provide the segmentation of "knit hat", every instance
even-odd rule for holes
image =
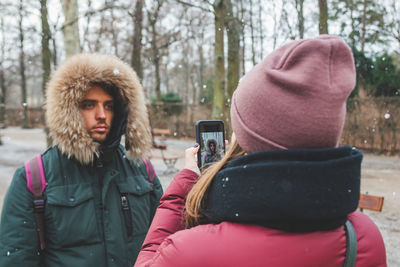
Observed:
[[[232,128],[239,144],[247,153],[266,150],[302,148],[325,148],[338,146],[340,136],[342,132],[346,113],[346,101],[355,85],[356,76],[353,56],[350,48],[343,40],[334,36],[322,35],[316,38],[294,41],[274,51],[242,78],[232,98],[231,115]]]

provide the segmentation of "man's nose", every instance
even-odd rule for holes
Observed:
[[[97,109],[96,110],[96,119],[105,119],[106,117],[105,110],[103,106],[102,105],[98,105]]]

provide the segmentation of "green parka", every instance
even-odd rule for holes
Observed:
[[[151,142],[149,126],[142,89],[136,75],[131,68],[114,57],[93,54],[73,56],[53,74],[48,86],[46,109],[46,119],[55,145],[42,154],[47,186],[44,192],[45,204],[45,250],[40,252],[33,205],[33,195],[27,188],[24,166],[19,168],[15,174],[4,201],[0,225],[0,266],[71,266],[76,267],[133,266],[162,194],[162,188],[157,177],[150,183],[146,168],[141,159],[149,149]],[[92,83],[101,83],[114,88],[114,102],[117,98],[113,122],[110,133],[105,143],[101,145],[93,141],[87,132],[78,108],[78,103]],[[119,142],[125,133],[126,150]]]

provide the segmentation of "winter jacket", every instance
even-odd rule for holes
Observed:
[[[386,266],[386,258],[383,240],[377,227],[365,214],[355,211],[358,202],[359,192],[361,153],[348,147],[332,149],[312,150],[282,150],[252,153],[232,161],[216,175],[208,192],[202,224],[186,230],[182,218],[185,198],[192,185],[197,180],[197,175],[189,170],[183,170],[178,174],[162,198],[161,202],[134,267],[151,266],[175,267],[186,266],[318,266],[343,266],[346,250],[346,236],[342,220],[349,220],[355,229],[357,240],[357,253],[356,266]]]
[[[46,119],[54,145],[42,154],[43,164],[47,185],[44,192],[45,250],[40,252],[33,205],[33,194],[28,191],[24,167],[17,169],[4,201],[0,226],[0,266],[97,266],[133,266],[162,194],[162,189],[158,178],[151,184],[141,157],[145,156],[151,145],[151,140],[149,126],[142,89],[134,72],[125,64],[113,57],[98,55],[78,55],[65,62],[53,75],[48,86],[46,109]],[[110,132],[105,142],[101,144],[94,142],[88,133],[78,107],[79,101],[93,82],[101,82],[118,89],[114,98],[115,105],[114,116]],[[122,134],[125,134],[125,147],[120,144]]]

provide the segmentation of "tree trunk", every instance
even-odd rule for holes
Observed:
[[[193,99],[193,103],[196,104],[198,103],[199,95],[201,91],[205,88],[206,84],[204,80],[204,73],[205,63],[203,47],[204,46],[200,45],[198,46],[199,60],[199,89],[195,91],[195,96]]]
[[[240,47],[239,24],[238,20],[233,13],[232,0],[225,0],[226,6],[226,23],[227,27],[228,47],[228,62],[227,85],[227,99],[231,99],[233,93],[237,86],[239,78],[239,53]]]
[[[143,72],[141,59],[142,45],[142,39],[143,17],[143,8],[144,0],[137,0],[136,3],[134,15],[133,19],[134,25],[133,44],[133,48],[131,60],[131,65],[138,75],[141,81],[143,78]]]
[[[277,41],[279,36],[279,30],[280,32],[279,25],[280,27],[280,22],[282,19],[283,14],[283,10],[282,9],[281,12],[279,19],[276,11],[275,13],[276,7],[276,2],[274,1],[272,1],[273,19],[273,32],[272,37],[273,49],[274,51],[277,45]],[[283,9],[283,5],[282,8]]]
[[[364,51],[366,36],[366,25],[367,7],[367,0],[363,0],[363,7],[362,22],[362,26],[360,39],[361,47],[361,52],[365,52]]]
[[[78,23],[78,5],[77,0],[61,0],[64,16],[65,20],[62,28],[64,39],[64,46],[66,57],[69,57],[80,52],[79,28]]]
[[[225,18],[224,5],[223,0],[216,0],[213,5],[214,9],[215,17],[215,33],[214,56],[215,71],[214,90],[213,108],[212,117],[215,119],[222,119],[224,115],[225,99],[225,82],[224,49],[224,24]]]
[[[262,60],[264,56],[263,55],[263,49],[264,51],[263,42],[263,37],[264,39],[263,32],[264,34],[263,27],[263,22],[262,18],[263,10],[263,3],[262,5],[261,0],[259,0],[258,3],[259,3],[258,10],[258,18],[259,26],[258,26],[260,42],[260,61]]]
[[[83,34],[83,38],[81,46],[81,51],[84,51],[85,44],[87,44],[89,51],[93,51],[92,50],[89,39],[89,31],[91,19],[91,15],[87,15],[89,16],[86,16],[86,25]],[[88,10],[91,10],[92,8],[92,2],[91,0],[87,0],[87,6]]]
[[[100,27],[98,31],[97,32],[97,38],[94,45],[94,51],[97,52],[99,51],[102,45],[103,35],[106,30],[104,24],[105,26],[105,12],[101,12],[100,25]]]
[[[320,0],[318,1],[319,5],[319,34],[328,34],[328,9],[327,0]]]
[[[43,99],[45,103],[46,97],[46,84],[49,78],[51,70],[51,54],[49,46],[49,40],[51,36],[50,28],[49,26],[48,19],[47,0],[40,0],[41,8],[41,14],[42,36],[42,41],[41,39],[42,45],[42,89]],[[47,146],[51,146],[52,142],[51,138],[49,135],[49,131],[47,127],[45,129],[46,134]]]
[[[231,135],[230,122],[230,116],[229,112],[232,95],[238,84],[239,76],[239,56],[240,44],[239,27],[239,23],[237,18],[233,13],[232,0],[225,0],[226,6],[225,10],[226,12],[227,38],[228,36],[228,62],[227,85],[227,99],[225,119],[226,125],[225,123],[226,132],[229,136]]]
[[[56,27],[56,25],[53,25],[52,34],[51,33],[52,50],[52,57],[53,65],[54,69],[58,64],[57,59],[57,51],[56,38],[56,34],[55,34],[57,30]]]
[[[44,100],[45,98],[45,87],[49,77],[51,70],[51,54],[49,46],[49,42],[51,34],[50,29],[48,22],[47,0],[40,0],[41,5],[41,9],[42,41],[42,72],[43,70],[42,77],[42,90]]]
[[[25,68],[25,64],[24,43],[23,20],[24,15],[23,12],[23,0],[20,0],[19,3],[19,49],[20,47],[19,58],[20,71],[21,79],[21,95],[22,99],[23,115],[23,122],[22,127],[25,128],[29,128],[28,119],[28,115],[27,94],[26,83]]]
[[[1,127],[5,127],[5,112],[6,90],[5,77],[4,68],[3,64],[5,56],[5,38],[2,38],[1,47],[0,68],[0,86],[1,90],[0,105],[0,123]],[[1,17],[0,22],[1,35],[4,37],[5,32],[4,27],[4,19],[5,18]],[[1,144],[1,139],[0,142]]]
[[[250,15],[250,25],[251,41],[252,59],[253,66],[256,65],[256,61],[255,56],[256,58],[255,45],[254,27],[253,22],[253,1],[251,0],[249,1],[250,7],[249,5]]]
[[[245,70],[245,51],[246,47],[245,42],[245,25],[244,20],[245,14],[245,10],[243,6],[243,0],[240,0],[240,10],[241,14],[240,23],[240,29],[241,47],[241,52],[240,56],[241,64],[241,72],[240,70],[241,75],[244,75],[246,71]]]
[[[112,19],[110,23],[111,23],[111,29],[112,41],[114,49],[114,55],[118,57],[119,57],[119,51],[118,46],[119,42],[118,33],[119,31],[114,27],[115,25],[116,18],[114,14],[114,8],[111,7],[110,10],[111,19]],[[112,5],[112,1],[110,1],[109,0],[108,5]]]
[[[160,67],[160,53],[159,48],[157,45],[157,38],[156,23],[158,19],[159,11],[160,10],[163,3],[163,1],[157,1],[157,5],[156,9],[154,13],[148,12],[148,17],[150,26],[151,34],[151,39],[152,57],[152,61],[155,68],[155,80],[156,82],[155,89],[157,101],[161,101],[162,97],[161,92],[161,88]]]
[[[300,40],[304,38],[304,14],[303,10],[304,4],[304,0],[296,0],[296,8],[298,16],[298,26]]]

